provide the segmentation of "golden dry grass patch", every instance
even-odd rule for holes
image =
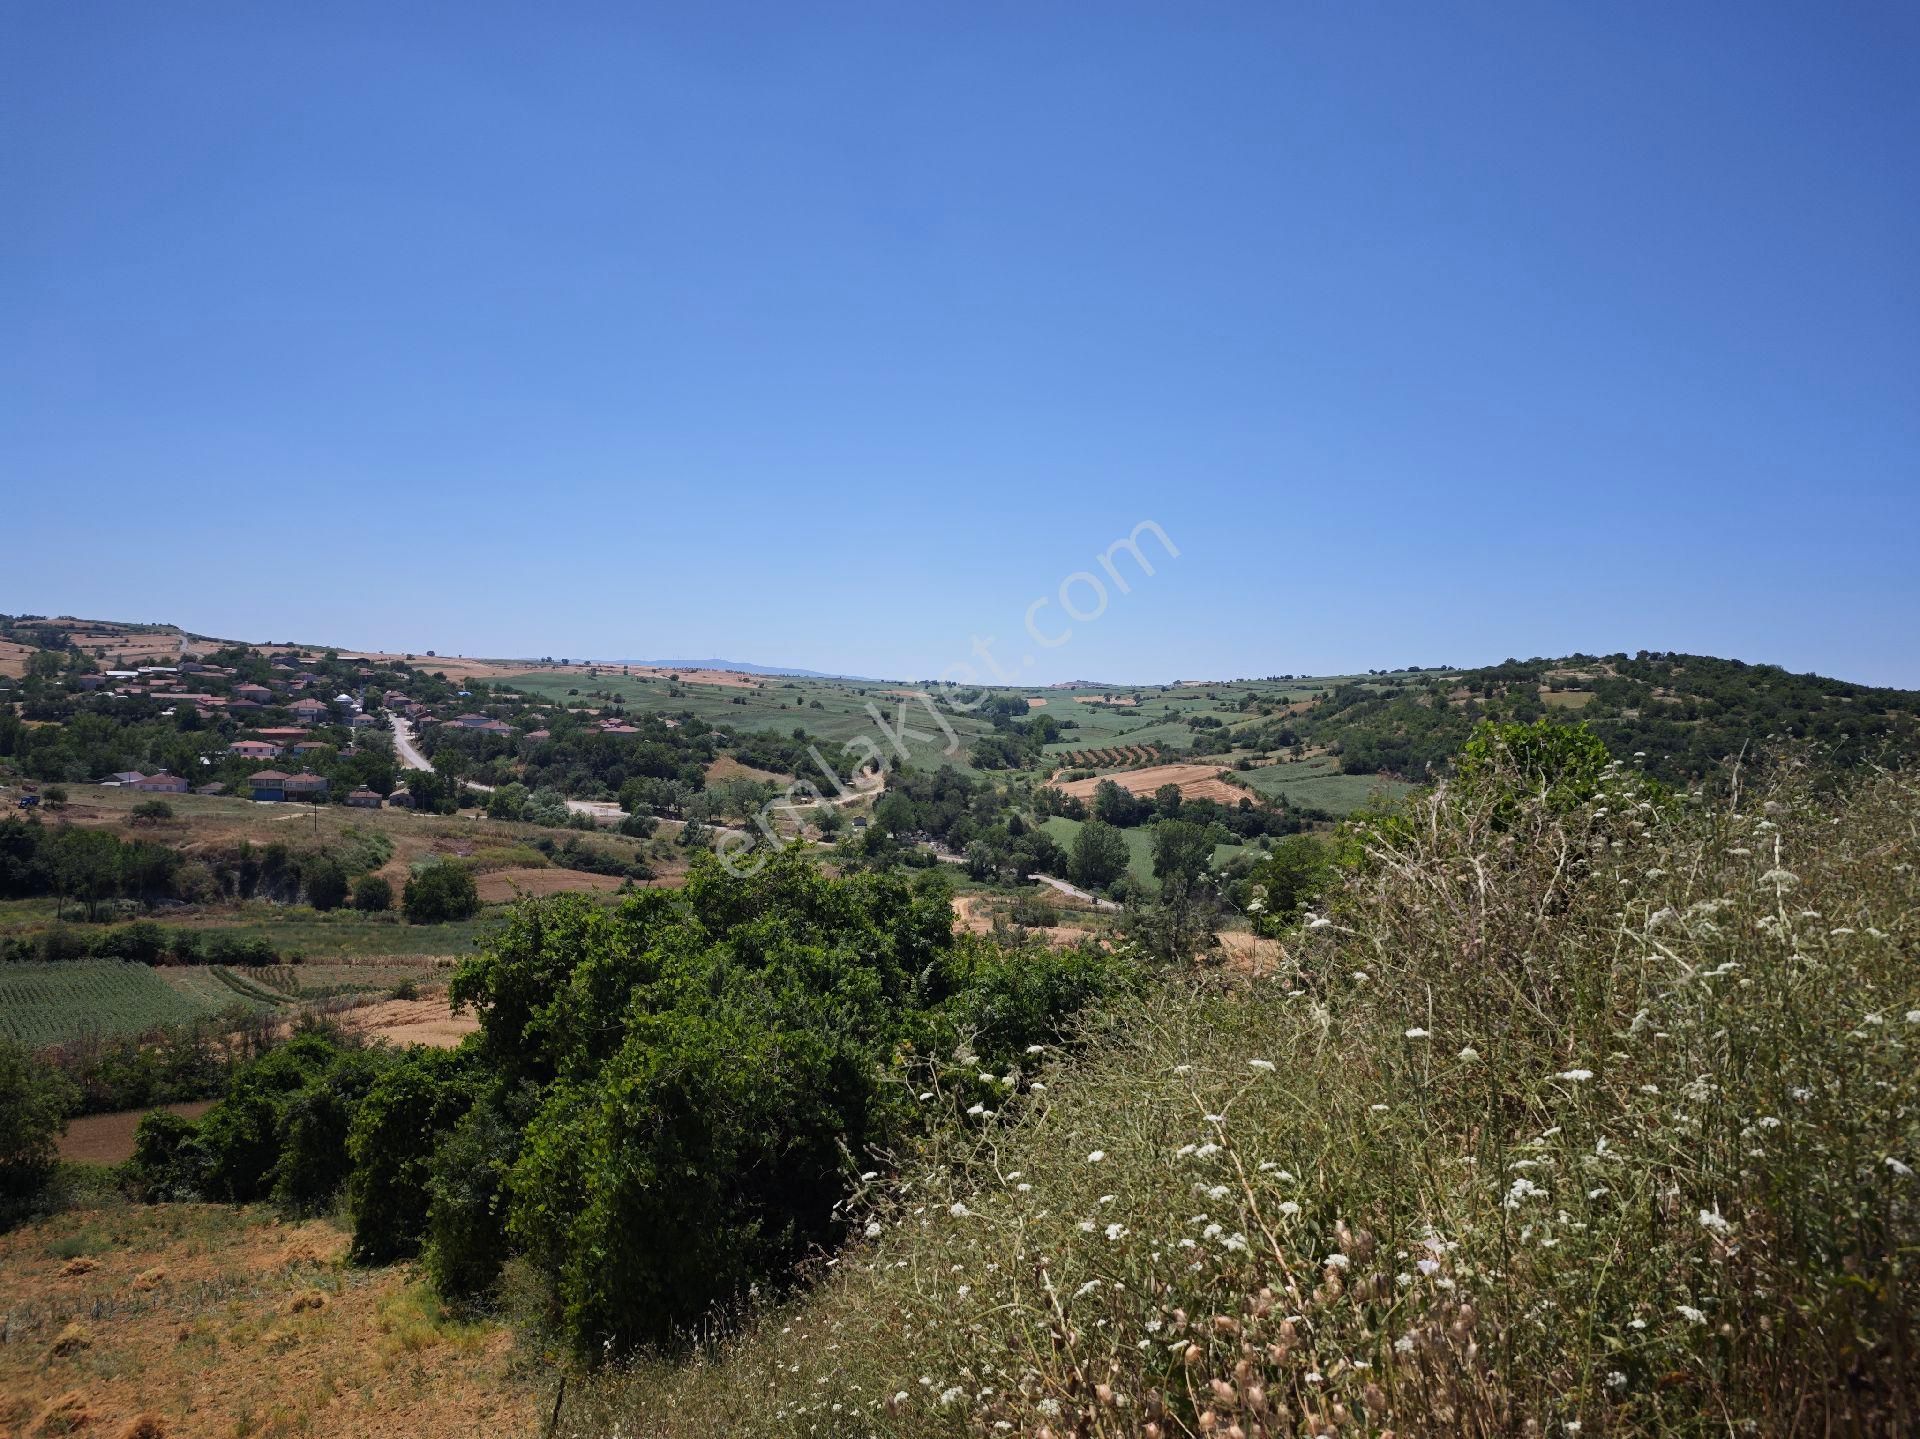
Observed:
[[[324,1433],[397,1439],[417,1434],[491,1436],[536,1432],[543,1407],[542,1386],[515,1371],[512,1336],[500,1323],[459,1320],[440,1309],[411,1265],[364,1271],[345,1266],[346,1232],[327,1221],[287,1222],[265,1209],[201,1205],[128,1206],[72,1212],[0,1235],[0,1311],[9,1315],[10,1342],[0,1345],[0,1434],[27,1436],[58,1433],[176,1439],[243,1434]],[[72,1274],[57,1254],[77,1246],[91,1250],[92,1267]],[[49,1354],[70,1327],[80,1327],[86,1339]],[[156,1270],[166,1277],[142,1290],[137,1280]]]

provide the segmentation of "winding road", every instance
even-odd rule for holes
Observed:
[[[432,773],[433,767],[417,747],[411,722],[399,715],[390,713],[388,717],[391,724],[395,752],[405,769]],[[625,814],[617,803],[609,801],[589,801],[569,798],[565,802],[570,811],[588,816],[598,824],[617,825]],[[486,793],[492,793],[492,786],[472,781],[461,781],[469,788]]]

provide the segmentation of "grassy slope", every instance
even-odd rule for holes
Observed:
[[[1490,828],[1488,808],[1443,793],[1332,907],[1335,923],[1297,936],[1279,973],[1248,985],[1167,983],[980,1138],[929,1152],[815,1294],[769,1316],[703,1362],[603,1379],[569,1404],[560,1432],[572,1435],[824,1434],[1139,1433],[1153,1416],[1163,1433],[1508,1432],[1636,1434],[1894,1430],[1910,1410],[1901,1337],[1920,1308],[1920,1204],[1911,1170],[1920,1166],[1920,891],[1912,826],[1920,784],[1883,776],[1838,802],[1790,779],[1733,813],[1691,803],[1667,819],[1641,807],[1626,784],[1563,819],[1528,810],[1513,829]]]

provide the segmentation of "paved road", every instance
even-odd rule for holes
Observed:
[[[403,767],[410,770],[431,772],[433,768],[417,747],[411,723],[396,713],[388,716],[392,725],[395,752]],[[624,813],[615,802],[567,799],[568,810],[589,816],[598,824],[618,824]],[[463,781],[466,787],[485,793],[492,793],[492,786],[472,781]]]
[[[1092,903],[1097,910],[1117,912],[1122,910],[1123,906],[1116,902],[1095,896],[1067,882],[1044,874],[1032,873],[1027,878],[1053,888],[1060,893]]]

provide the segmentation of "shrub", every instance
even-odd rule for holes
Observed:
[[[403,906],[409,923],[438,923],[466,919],[477,913],[480,906],[473,876],[464,865],[449,860],[429,864],[409,879],[403,895]]]
[[[344,903],[348,894],[348,879],[345,869],[338,860],[328,856],[323,855],[310,858],[303,867],[302,877],[309,904],[316,910],[331,911]]]
[[[510,1252],[505,1232],[506,1178],[519,1152],[522,1128],[490,1103],[481,1103],[465,1114],[435,1152],[429,1166],[426,1267],[442,1295],[471,1301],[493,1287]]]
[[[429,1167],[436,1143],[471,1107],[479,1088],[479,1077],[463,1055],[443,1051],[415,1050],[398,1059],[376,1080],[355,1113],[347,1144],[350,1169],[346,1193],[355,1228],[352,1253],[361,1262],[382,1263],[416,1254],[424,1236],[429,1198]]]
[[[376,874],[364,874],[355,881],[352,892],[352,905],[355,910],[365,912],[385,912],[392,907],[392,885],[386,878]]]
[[[136,1129],[133,1155],[123,1170],[123,1179],[132,1195],[143,1202],[177,1202],[199,1199],[205,1191],[207,1160],[198,1122],[161,1108],[143,1116]]]
[[[22,1046],[0,1040],[0,1199],[21,1199],[34,1193],[53,1170],[58,1139],[66,1128],[66,1116],[78,1102],[77,1090],[56,1070],[35,1060]]]
[[[172,806],[164,800],[154,799],[139,803],[130,810],[128,816],[128,824],[155,824],[170,821],[175,816]]]

